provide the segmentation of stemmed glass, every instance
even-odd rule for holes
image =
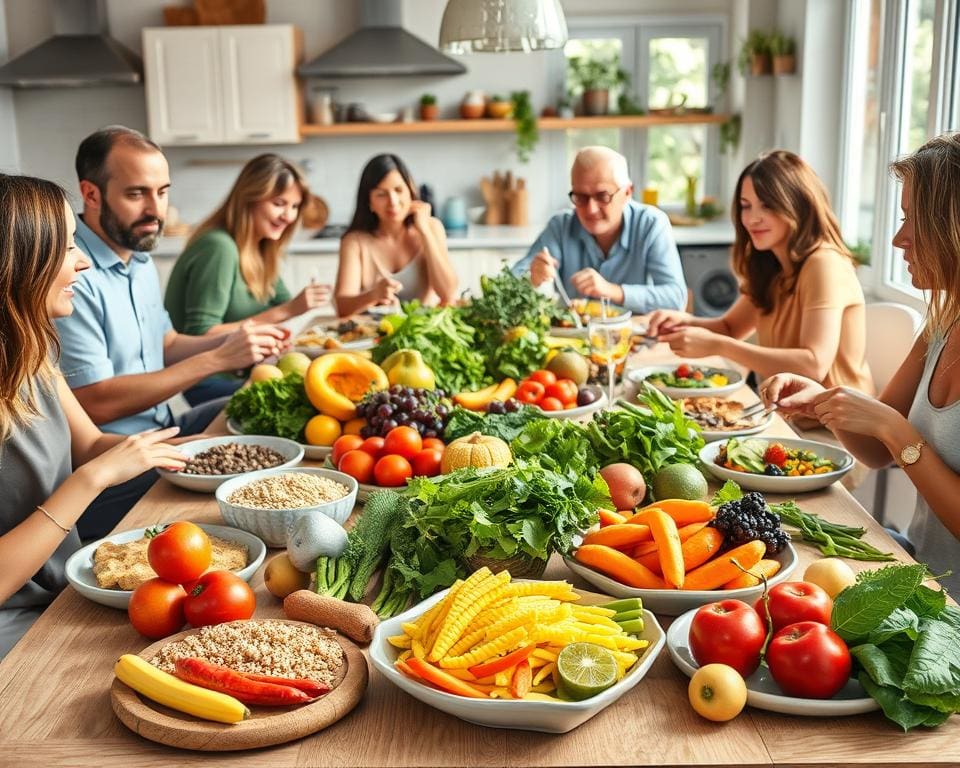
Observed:
[[[597,364],[606,364],[608,376],[608,402],[612,405],[614,399],[615,377],[616,367],[627,359],[632,333],[632,313],[627,310],[612,316],[608,304],[603,301],[600,316],[589,320],[588,331],[591,348],[591,357]]]

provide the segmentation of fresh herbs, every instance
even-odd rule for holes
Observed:
[[[235,421],[243,433],[277,436],[303,442],[305,425],[317,412],[306,396],[302,375],[291,373],[282,378],[265,380],[237,390],[226,405],[226,415]]]
[[[513,453],[516,458],[537,458],[542,466],[573,478],[583,475],[593,478],[600,467],[584,426],[576,422],[563,419],[549,419],[545,418],[528,423],[510,445]]]
[[[448,419],[444,434],[444,440],[448,443],[458,438],[477,432],[485,435],[496,436],[509,443],[530,423],[548,420],[540,409],[529,405],[521,405],[516,411],[499,414],[483,413],[466,409],[458,406],[453,409]]]

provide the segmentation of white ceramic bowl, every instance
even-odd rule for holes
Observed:
[[[721,386],[713,386],[701,388],[687,388],[662,386],[650,381],[652,386],[657,386],[664,394],[675,399],[700,396],[710,396],[721,397],[731,394],[739,389],[744,383],[742,375],[736,370],[703,365],[695,360],[690,361],[679,361],[675,364],[647,366],[627,372],[625,376],[625,392],[629,400],[633,401],[640,390],[642,382],[649,376],[656,373],[672,373],[684,362],[692,367],[708,368],[713,371],[726,375],[728,379],[728,384]]]
[[[303,458],[315,461],[321,461],[332,453],[332,446],[316,446],[299,443],[297,443],[303,451]],[[232,419],[227,419],[226,425],[227,431],[234,435],[243,435],[239,425]]]
[[[595,391],[599,393],[599,397],[591,404],[558,411],[542,411],[543,415],[548,418],[563,419],[576,419],[591,414],[604,408],[608,405],[608,399],[603,387],[597,386],[591,386]]]
[[[288,439],[269,436],[226,436],[193,441],[179,445],[178,450],[188,456],[192,457],[215,446],[233,443],[252,445],[261,445],[275,451],[284,457],[284,462],[272,468],[279,469],[298,465],[304,456],[304,449],[300,444]],[[225,481],[249,473],[239,473],[219,475],[201,475],[170,471],[160,468],[158,474],[173,484],[191,491],[212,493]]]
[[[616,684],[596,696],[577,702],[559,702],[490,699],[472,699],[447,693],[406,677],[395,668],[394,663],[399,653],[385,638],[402,633],[402,624],[416,619],[445,596],[449,590],[444,590],[405,612],[378,625],[369,649],[371,662],[392,683],[422,702],[468,722],[489,727],[559,733],[565,733],[581,725],[632,689],[646,674],[664,645],[665,636],[655,617],[647,610],[643,611],[644,630],[640,637],[650,643],[632,669]],[[584,599],[580,604],[595,604],[610,600],[605,596],[578,590]]]
[[[640,597],[644,607],[659,614],[675,616],[703,605],[723,599],[738,599],[751,604],[762,594],[763,585],[733,590],[692,590],[688,591],[671,589],[641,589],[628,586],[575,560],[572,556],[564,556],[565,563],[572,571],[605,593],[619,598]],[[786,548],[773,557],[781,562],[781,569],[767,581],[771,586],[787,579],[796,567],[798,561],[796,551],[790,543]]]
[[[224,520],[229,524],[248,531],[260,537],[271,547],[285,547],[288,533],[297,519],[306,515],[325,514],[342,525],[346,522],[356,503],[358,488],[356,480],[348,475],[331,469],[297,467],[288,469],[270,469],[243,475],[226,482],[217,488],[216,497]],[[271,476],[295,472],[311,474],[327,477],[348,487],[347,496],[319,505],[294,509],[270,510],[242,506],[228,502],[229,497],[238,489],[251,483]]]
[[[800,476],[773,476],[732,470],[714,463],[721,447],[726,441],[708,442],[700,451],[699,456],[702,463],[714,476],[721,480],[733,480],[744,489],[777,494],[792,494],[816,490],[826,487],[840,479],[854,467],[853,456],[842,448],[823,443],[795,438],[769,438],[769,442],[778,442],[786,447],[810,450],[819,456],[831,460],[839,469],[818,475]]]
[[[81,595],[94,602],[110,607],[126,610],[133,591],[100,588],[93,572],[95,550],[104,542],[123,543],[143,538],[145,528],[138,528],[108,536],[83,547],[70,556],[65,565],[66,579]],[[246,567],[234,572],[246,581],[251,579],[264,560],[266,553],[266,545],[260,538],[246,531],[236,528],[202,523],[198,525],[209,534],[245,545],[248,551],[248,563]]]

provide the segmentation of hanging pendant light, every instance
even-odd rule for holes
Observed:
[[[446,53],[461,54],[476,52],[496,52],[545,50],[563,48],[568,37],[565,19],[559,0],[448,0],[441,24],[439,46]]]

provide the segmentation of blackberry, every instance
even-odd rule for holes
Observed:
[[[724,503],[720,506],[714,519],[711,524],[724,534],[726,545],[733,547],[758,539],[764,542],[767,556],[774,555],[785,548],[790,539],[789,535],[782,529],[779,516],[769,509],[762,495],[756,492],[745,493],[741,499]]]
[[[764,469],[764,474],[771,476],[783,476],[784,474],[783,470],[778,465],[771,463],[767,463]]]

